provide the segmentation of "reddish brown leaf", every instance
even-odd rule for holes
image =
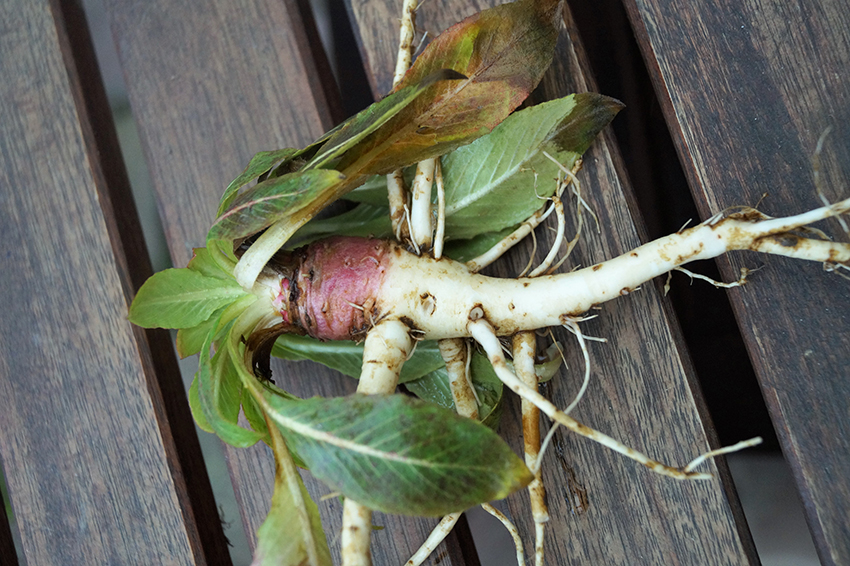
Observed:
[[[561,5],[559,0],[522,0],[478,13],[451,27],[436,38],[420,56],[397,88],[404,88],[443,68],[448,68],[468,76],[467,80],[438,83],[432,86],[392,119],[347,153],[338,167],[350,178],[368,174],[388,172],[398,167],[443,154],[488,132],[505,118],[524,100],[537,84],[551,61],[561,19]]]

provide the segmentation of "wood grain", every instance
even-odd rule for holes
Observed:
[[[723,463],[706,467],[722,478],[708,482],[677,482],[647,473],[643,468],[583,439],[557,433],[556,446],[543,463],[551,516],[546,550],[549,563],[662,564],[759,563]],[[677,327],[656,287],[650,284],[640,291],[603,307],[597,318],[582,325],[588,335],[607,337],[608,344],[590,344],[594,380],[575,414],[577,418],[663,461],[682,465],[715,441],[687,357],[681,350]],[[582,174],[587,197],[600,217],[602,233],[587,229],[570,265],[588,265],[614,256],[639,244],[641,232],[629,189],[619,174],[618,154],[609,136],[589,151]],[[386,28],[386,21],[392,21],[393,3],[351,1],[348,5],[358,29],[361,53],[373,75],[376,94],[389,87],[390,73],[383,72],[395,54],[388,48],[398,30]],[[544,99],[593,88],[568,14],[568,26],[561,38],[556,62],[534,97]],[[417,12],[418,27],[435,33],[464,16],[487,6],[477,3],[428,1]],[[566,345],[568,370],[546,388],[546,394],[562,407],[568,405],[580,384],[582,359],[569,335],[558,333],[559,340]],[[509,497],[507,507],[518,524],[528,545],[534,537],[526,495]],[[510,403],[500,430],[520,451],[518,403]],[[526,265],[528,248],[512,256],[502,275],[516,274]],[[574,510],[577,493],[587,494],[586,509]],[[537,240],[548,239],[547,230],[541,230]]]
[[[733,205],[754,204],[767,192],[760,209],[774,216],[799,212],[820,205],[813,180],[813,156],[819,135],[831,126],[821,158],[822,187],[827,199],[847,198],[850,178],[850,132],[847,128],[850,87],[845,75],[850,61],[850,17],[845,2],[829,0],[800,3],[778,3],[754,0],[737,3],[626,1],[627,6],[701,214],[705,216]],[[794,472],[821,560],[826,564],[850,563],[850,526],[846,520],[850,499],[850,422],[847,404],[847,379],[850,374],[850,289],[846,281],[823,274],[819,266],[775,258],[740,254],[718,262],[726,278],[734,278],[740,266],[763,267],[747,287],[729,293],[786,457]],[[834,234],[841,234],[836,222],[822,226]]]
[[[202,245],[223,188],[242,170],[256,151],[305,145],[333,126],[327,98],[331,90],[317,69],[316,46],[305,33],[304,14],[295,4],[264,0],[236,3],[223,0],[207,3],[204,9],[167,1],[137,1],[112,0],[106,3],[126,77],[134,117],[137,122],[162,214],[162,219],[175,265],[185,265],[191,256],[191,248]],[[256,532],[269,510],[274,472],[273,462],[265,445],[245,450],[226,448],[228,463],[248,540],[254,543]],[[373,553],[377,564],[402,564],[427,536],[431,522],[394,517],[378,518],[386,529],[377,533]],[[337,379],[320,366],[305,363],[273,366],[275,379],[282,387],[299,395],[339,395],[353,392],[354,381]],[[332,499],[321,506],[331,548],[338,562],[339,508]],[[441,564],[463,565],[459,544],[455,542]],[[325,490],[314,484],[314,494],[323,495]]]
[[[116,210],[109,201],[116,169],[98,144],[102,123],[91,120],[81,71],[74,62],[78,30],[68,34],[65,12],[55,3],[35,0],[0,5],[0,58],[4,80],[0,90],[1,156],[0,232],[6,248],[0,282],[4,303],[0,318],[4,333],[0,351],[0,451],[26,562],[32,564],[134,563],[206,564],[181,466],[162,404],[147,336],[126,322],[127,302],[133,291],[131,281],[138,273],[125,255],[132,247],[115,243]],[[128,226],[124,226],[127,239],[142,238]]]

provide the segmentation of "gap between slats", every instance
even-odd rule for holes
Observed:
[[[15,527],[15,521],[13,512],[8,495],[7,487],[2,467],[2,460],[0,460],[0,561],[3,565],[10,566],[17,566],[19,562],[20,548],[17,531]]]

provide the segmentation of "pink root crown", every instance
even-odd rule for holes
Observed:
[[[302,262],[293,278],[292,287],[287,279],[283,278],[281,294],[287,304],[281,309],[284,322],[293,322],[301,327],[310,336],[324,340],[341,340],[362,339],[378,317],[375,307],[376,299],[384,280],[389,261],[389,243],[383,240],[348,237],[334,237],[310,244],[302,253]]]

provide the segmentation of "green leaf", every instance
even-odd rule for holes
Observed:
[[[213,327],[217,328],[217,332],[213,340],[218,338],[221,330],[257,300],[257,296],[250,294],[244,294],[231,304],[216,311],[209,319],[194,327],[177,330],[176,345],[178,354],[182,359],[200,352],[205,339]]]
[[[193,327],[178,329],[176,337],[176,350],[181,359],[184,359],[195,354],[199,353],[207,336],[212,331],[220,316],[227,307],[224,307],[214,312],[209,319]]]
[[[546,353],[545,361],[534,366],[539,383],[544,383],[552,379],[559,371],[563,360],[563,356],[560,350],[561,346],[559,342],[555,342],[547,348]]]
[[[323,342],[310,337],[285,334],[277,338],[272,349],[271,355],[279,358],[293,361],[312,360],[352,377],[358,377],[361,369],[363,348],[362,344],[351,342],[337,341]]]
[[[600,130],[611,121],[622,106],[617,100],[592,93],[583,93],[544,103],[515,113],[506,119],[489,134],[443,157],[441,163],[446,191],[446,236],[451,242],[446,245],[446,255],[459,260],[467,260],[482,253],[509,233],[545,203],[538,197],[547,197],[554,193],[556,186],[554,179],[561,176],[558,166],[544,155],[544,151],[569,168],[588,147]],[[346,195],[347,200],[387,207],[385,181],[381,176],[369,178],[360,188]],[[328,228],[334,220],[328,218],[325,222]],[[366,209],[377,213],[377,209]]]
[[[359,378],[362,367],[363,345],[347,341],[321,341],[311,337],[286,334],[278,337],[272,349],[272,355],[279,358],[293,361],[312,360],[351,377]],[[444,364],[436,342],[432,341],[419,342],[413,355],[403,366],[399,382],[403,383],[420,378]]]
[[[333,161],[399,113],[419,96],[430,86],[440,81],[454,81],[468,78],[463,75],[449,69],[438,69],[433,72],[415,84],[411,84],[388,95],[381,100],[371,105],[349,120],[332,135],[315,156],[305,167],[305,169],[325,168],[331,165]]]
[[[495,499],[500,499],[528,484],[534,477],[523,463],[494,432],[479,423],[432,404],[402,395],[355,395],[343,398],[312,398],[295,403],[271,396],[267,397],[270,417],[278,423],[287,442],[307,463],[314,475],[344,495],[378,511],[409,515],[440,516]]]
[[[276,150],[259,152],[253,156],[245,170],[235,179],[229,184],[222,196],[217,214],[218,217],[229,208],[239,189],[258,177],[267,173],[279,163],[290,159],[300,151],[295,148],[285,148]]]
[[[249,189],[234,199],[227,211],[218,217],[208,233],[207,240],[217,239],[234,240],[252,235],[287,217],[294,215],[309,205],[324,192],[333,192],[334,188],[342,184],[345,178],[340,172],[332,170],[300,171],[268,179]]]
[[[199,378],[197,372],[190,386],[188,394],[188,399],[191,412],[198,427],[202,430],[209,433],[215,433],[215,431],[207,420],[202,408],[198,390],[199,384]]]
[[[537,196],[551,196],[557,187],[555,179],[562,177],[559,166],[545,156],[544,151],[569,169],[590,144],[600,130],[611,121],[623,105],[617,101],[594,93],[583,93],[540,104],[513,114],[486,136],[444,157],[442,161],[444,182],[446,189],[446,232],[453,238],[472,238],[481,234],[510,228],[525,220],[545,203]]]
[[[486,356],[475,350],[470,365],[471,380],[479,402],[479,418],[486,425],[495,430],[498,426],[503,392],[503,384],[494,371]],[[448,409],[455,410],[447,368],[442,367],[418,379],[404,384],[407,389],[421,399],[439,405]],[[546,361],[534,365],[540,383],[548,381],[559,371],[562,362],[558,343],[554,343],[546,350]]]
[[[468,77],[465,81],[440,82],[430,87],[383,126],[346,153],[337,167],[349,176],[387,173],[399,167],[444,154],[488,132],[512,112],[532,91],[551,62],[561,21],[559,0],[521,0],[477,13],[446,30],[429,44],[396,88],[401,90],[444,68],[450,68]]]
[[[378,207],[382,207],[388,210],[387,184],[387,177],[383,175],[375,175],[366,179],[366,181],[355,189],[345,195],[345,199],[350,201],[369,204]],[[404,169],[403,173],[406,184],[410,186],[415,173],[415,167],[409,167]]]
[[[234,280],[207,276],[188,268],[169,269],[156,273],[145,282],[139,290],[130,308],[129,320],[136,325],[148,328],[156,327],[171,328],[189,328],[197,326],[210,318],[218,310],[246,294]]]
[[[232,273],[224,268],[225,262],[220,263],[216,261],[212,251],[206,248],[193,248],[193,256],[187,265],[187,268],[208,277],[212,277],[222,279],[233,279]]]
[[[245,387],[242,394],[242,409],[246,419],[254,430],[264,435],[269,433],[264,411],[255,398],[249,388]]]
[[[438,368],[445,364],[436,341],[426,340],[417,343],[416,348],[410,358],[406,361],[402,367],[399,383],[405,383],[409,381],[417,379]]]
[[[493,429],[497,428],[501,411],[501,403],[503,391],[503,385],[496,375],[486,356],[474,350],[470,364],[470,372],[471,380],[479,402],[479,418],[484,424]],[[451,410],[456,410],[451,392],[450,380],[445,366],[427,374],[421,378],[404,384],[407,389],[421,399],[438,405]]]
[[[333,235],[386,238],[392,235],[392,231],[388,208],[366,204],[359,204],[354,208],[336,216],[318,219],[314,218],[297,231],[290,240],[293,246],[301,246],[316,240]],[[383,193],[385,204],[387,199],[386,181],[384,181]]]
[[[276,469],[274,490],[269,514],[257,532],[257,544],[252,566],[333,566],[325,534],[322,527],[317,505],[310,497],[296,468],[285,443],[279,432],[272,427],[266,427],[271,431],[270,444],[276,460]]]
[[[218,265],[220,269],[233,276],[233,271],[239,260],[235,255],[234,250],[233,241],[226,239],[207,239],[206,248],[209,252],[210,258]]]
[[[263,435],[238,425],[238,417],[242,399],[243,386],[234,364],[239,363],[231,357],[229,348],[221,348],[210,359],[210,350],[215,332],[213,328],[207,337],[200,352],[199,367],[197,374],[198,403],[208,426],[225,442],[237,447],[248,447],[262,439]]]

